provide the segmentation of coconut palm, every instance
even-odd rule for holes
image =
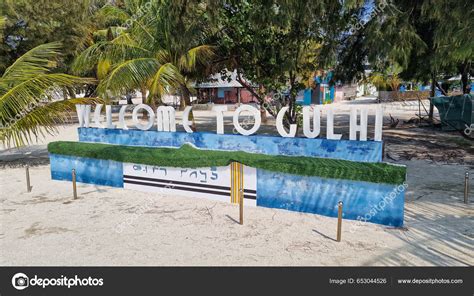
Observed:
[[[202,43],[204,33],[202,23],[199,17],[189,23],[183,23],[182,18],[173,17],[172,1],[166,5],[165,1],[148,6],[146,11],[139,17],[134,16],[132,25],[111,41],[98,42],[83,52],[75,61],[74,68],[78,71],[97,66],[97,73],[103,73],[98,89],[100,95],[120,95],[135,89],[148,90],[147,103],[151,105],[160,104],[162,95],[172,92],[178,92],[182,94],[181,109],[190,104],[190,83],[201,71],[197,71],[209,64],[214,52],[213,47]],[[107,6],[108,15],[124,16],[130,15],[129,11],[121,13],[119,8]]]
[[[378,90],[388,90],[397,91],[402,81],[399,76],[399,73],[403,70],[398,64],[394,64],[384,69],[385,70],[381,72],[373,72],[369,77],[369,82],[373,84]]]
[[[55,132],[57,124],[64,122],[68,117],[69,112],[74,110],[75,104],[90,102],[94,99],[82,99],[58,100],[65,88],[72,88],[77,85],[94,82],[89,79],[81,78],[65,74],[51,72],[56,67],[61,43],[50,43],[35,47],[16,60],[12,65],[8,67],[0,78],[0,142],[9,146],[22,146],[47,133],[51,134]]]

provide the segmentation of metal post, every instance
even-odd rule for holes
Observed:
[[[77,199],[77,195],[76,182],[76,173],[75,169],[72,169],[72,177],[73,189],[73,193],[74,199]]]
[[[467,168],[465,174],[464,191],[464,203],[467,204],[469,203],[469,171]]]
[[[239,200],[240,216],[240,224],[243,225],[243,208],[244,202],[243,189],[239,189]]]
[[[341,240],[342,221],[342,209],[343,205],[342,201],[339,201],[338,204],[338,216],[337,233],[337,242],[340,242]]]
[[[31,188],[30,178],[29,167],[27,164],[26,169],[26,178],[27,188],[27,192],[31,192],[32,186]]]
[[[382,144],[382,160],[385,160],[385,141],[383,141]]]

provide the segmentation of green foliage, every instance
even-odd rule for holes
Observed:
[[[51,73],[57,64],[60,47],[60,43],[51,43],[38,46],[29,51],[15,61],[12,65],[8,67],[0,78],[0,142],[9,145],[21,146],[32,141],[34,137],[44,136],[45,132],[52,133],[56,130],[56,125],[64,121],[68,116],[67,112],[73,111],[75,104],[91,102],[91,100],[83,99],[77,99],[62,101],[57,101],[58,93],[62,93],[65,89],[72,88],[77,85],[93,82],[91,80],[60,73]]]
[[[397,91],[402,81],[399,76],[402,69],[399,65],[394,65],[386,68],[384,72],[374,72],[369,75],[368,81],[376,87],[379,91],[383,90],[392,91]]]
[[[110,145],[106,144],[75,142],[53,142],[48,145],[48,152],[55,154],[68,155],[80,157],[111,160],[130,163],[136,163],[160,166],[193,168],[215,166],[226,166],[233,162],[239,162],[251,167],[277,172],[307,176],[316,176],[325,178],[342,179],[377,183],[400,184],[404,182],[406,177],[406,167],[380,163],[368,163],[329,159],[306,157],[284,156],[275,156],[242,152],[217,151],[197,149],[185,144],[180,149],[170,148],[156,148]]]
[[[83,73],[96,68],[96,73],[102,75],[98,89],[99,95],[104,97],[121,95],[136,89],[144,91],[149,90],[148,103],[152,104],[160,103],[161,95],[172,92],[184,92],[189,94],[189,80],[204,74],[214,55],[214,47],[204,43],[207,23],[203,8],[199,6],[199,1],[126,1],[121,5],[107,5],[100,10],[105,16],[122,22],[123,31],[110,40],[96,42],[82,53],[75,61],[73,67],[76,73]],[[190,104],[189,97],[187,101],[182,102],[182,107]],[[102,71],[104,64],[108,66],[107,71]]]
[[[4,38],[3,37],[3,31],[6,25],[7,19],[6,17],[0,17],[0,39]]]
[[[237,69],[240,81],[252,91],[250,83],[245,83],[243,77],[259,87],[259,92],[255,94],[262,103],[266,94],[279,92],[284,90],[289,92],[289,99],[284,104],[290,107],[288,120],[294,123],[296,119],[295,100],[298,92],[305,88],[305,84],[316,69],[327,69],[335,65],[335,54],[340,32],[348,28],[350,19],[347,13],[352,10],[339,1],[272,1],[228,1],[222,5],[217,5],[213,18],[220,30],[217,36],[220,52],[223,62],[218,66],[232,70]],[[278,110],[269,109],[270,114],[274,115]],[[359,6],[351,1],[350,5]]]
[[[345,38],[341,45],[339,57],[338,73],[345,77],[345,81],[364,74],[364,67],[367,63],[378,72],[383,72],[393,64],[399,64],[403,70],[399,75],[401,79],[419,81],[425,83],[431,80],[433,84],[441,76],[452,76],[459,73],[465,76],[471,71],[471,66],[474,54],[474,6],[471,0],[433,0],[413,1],[409,0],[389,1],[380,0],[374,2],[376,7],[386,2],[383,9],[365,21],[363,25]],[[358,19],[363,19],[363,15],[359,15]]]
[[[52,42],[59,42],[63,43],[62,52],[63,63],[58,64],[63,71],[66,71],[70,62],[75,54],[87,47],[91,37],[90,32],[98,20],[91,18],[94,10],[105,1],[91,0],[37,0],[33,1],[27,0],[2,0],[0,4],[0,8],[1,14],[7,17],[2,40],[0,43],[0,75],[5,69],[5,68],[22,55],[31,49],[42,44]]]

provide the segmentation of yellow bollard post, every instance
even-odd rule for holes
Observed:
[[[339,201],[338,204],[338,215],[337,232],[337,242],[339,242],[341,241],[342,223],[342,214],[343,208],[342,210],[343,205],[342,201]]]

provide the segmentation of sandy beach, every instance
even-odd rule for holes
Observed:
[[[421,155],[410,160],[403,157],[402,144],[394,142],[387,148],[391,154],[390,162],[408,165],[408,185],[405,204],[405,223],[403,228],[393,228],[369,223],[361,225],[351,220],[343,220],[342,242],[335,242],[337,219],[316,215],[264,208],[245,207],[244,225],[238,225],[238,206],[189,196],[174,196],[139,192],[102,186],[78,184],[79,199],[73,200],[71,183],[51,180],[47,158],[46,143],[53,140],[77,140],[76,125],[70,125],[60,129],[59,136],[47,138],[35,146],[19,150],[1,151],[0,158],[3,162],[0,172],[0,265],[53,265],[70,266],[165,265],[170,266],[234,265],[297,266],[306,265],[329,266],[427,266],[431,265],[454,266],[474,265],[474,210],[471,184],[471,204],[463,204],[463,177],[466,168],[474,169],[469,150],[458,148],[459,154],[452,157],[458,159],[458,163],[452,163],[449,158],[442,161]],[[27,193],[24,163],[30,164],[32,191]],[[388,143],[395,133],[408,133],[414,130],[387,130]],[[419,143],[413,142],[414,149],[424,149]]]

